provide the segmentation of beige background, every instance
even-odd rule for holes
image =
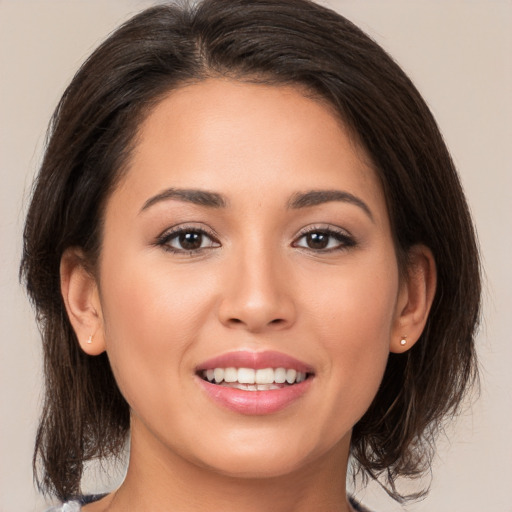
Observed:
[[[448,437],[440,440],[440,450],[434,466],[431,495],[424,501],[404,509],[395,504],[374,486],[357,494],[378,512],[405,510],[417,512],[443,512],[512,511],[512,347],[509,330],[512,301],[512,171],[510,152],[512,141],[512,2],[508,0],[383,0],[379,1],[331,0],[327,2],[376,38],[410,74],[436,115],[460,171],[479,232],[486,275],[485,320],[478,340],[482,378],[482,395],[447,432]],[[39,340],[28,303],[17,281],[23,216],[32,177],[40,161],[47,122],[62,92],[81,62],[107,33],[130,15],[153,2],[138,0],[0,0],[0,377],[0,512],[44,510],[45,506],[32,487],[30,460],[41,389]]]

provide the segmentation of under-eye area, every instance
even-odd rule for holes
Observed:
[[[242,367],[238,368],[233,367],[223,368],[217,367],[199,371],[198,374],[204,380],[217,385],[248,391],[262,391],[275,390],[301,383],[307,379],[312,378],[313,374],[309,372],[304,372],[291,368],[286,368],[282,367],[274,368],[255,369]]]

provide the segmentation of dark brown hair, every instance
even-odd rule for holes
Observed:
[[[306,0],[207,0],[194,6],[161,5],[142,12],[117,30],[85,62],[65,92],[52,118],[45,156],[35,186],[25,226],[21,273],[35,307],[43,339],[46,395],[35,447],[34,466],[40,488],[65,500],[79,492],[84,461],[120,454],[129,430],[129,407],[116,386],[106,354],[91,358],[81,351],[66,314],[60,291],[59,262],[66,247],[82,247],[93,269],[101,247],[102,220],[105,203],[128,162],[141,121],[170,89],[215,76],[273,84],[295,84],[327,102],[334,109],[372,159],[385,191],[399,261],[404,269],[407,250],[416,243],[426,244],[434,253],[438,275],[437,290],[428,323],[418,343],[403,355],[390,354],[382,385],[368,411],[353,429],[352,454],[358,469],[373,478],[381,477],[393,498],[402,499],[394,484],[398,476],[417,476],[430,465],[433,437],[447,415],[454,414],[475,375],[474,335],[479,315],[480,279],[477,247],[471,219],[454,166],[432,115],[410,80],[384,50],[341,15]]]

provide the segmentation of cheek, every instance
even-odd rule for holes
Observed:
[[[211,300],[209,282],[189,272],[170,272],[166,264],[155,263],[148,268],[147,262],[138,262],[136,258],[131,259],[125,255],[122,259],[111,258],[116,264],[110,266],[108,258],[104,261],[102,270],[101,299],[108,356],[119,387],[130,404],[139,399],[140,390],[145,390],[145,401],[155,401],[154,407],[159,407],[158,403],[162,389],[171,389],[181,385],[180,374],[191,369],[187,365],[189,349],[197,339],[201,326],[205,323],[208,309],[205,305]]]
[[[116,265],[108,265],[108,261],[103,265],[105,278],[102,282],[102,309],[106,324],[107,338],[113,340],[120,337],[126,339],[136,339],[138,345],[151,345],[173,339],[175,344],[180,344],[180,338],[187,339],[193,331],[199,327],[204,309],[200,305],[209,300],[211,285],[203,274],[170,269],[164,258],[156,263],[150,259],[137,261],[138,258],[129,259],[125,257],[118,260]]]
[[[320,320],[316,327],[334,341],[339,338],[344,340],[344,344],[334,343],[335,346],[343,346],[360,349],[368,348],[372,345],[381,343],[384,339],[388,342],[394,319],[399,287],[398,272],[394,258],[385,258],[379,266],[363,260],[356,265],[348,265],[335,271],[317,272],[313,283],[314,289],[304,296],[310,296],[310,305],[306,307],[310,312],[311,318]]]
[[[394,271],[397,265],[384,263],[376,266],[368,265],[352,267],[346,272],[339,272],[336,277],[331,276],[323,282],[321,278],[315,280],[319,290],[314,294],[318,299],[311,309],[311,330],[318,333],[322,348],[325,352],[324,367],[321,372],[329,377],[333,385],[328,388],[333,392],[330,406],[336,415],[346,408],[355,411],[356,420],[363,415],[373,399],[381,382],[389,354],[389,344],[395,316],[395,308],[398,291],[398,270]]]

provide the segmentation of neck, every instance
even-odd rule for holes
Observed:
[[[284,475],[254,477],[248,478],[222,474],[211,468],[202,467],[164,448],[154,440],[139,436],[133,432],[131,441],[130,462],[126,478],[121,487],[101,502],[96,510],[120,511],[151,510],[190,512],[209,510],[222,510],[226,512],[259,512],[266,509],[275,512],[304,512],[314,510],[333,512],[350,512],[345,489],[346,474],[349,446],[349,437],[343,440],[329,452]]]

